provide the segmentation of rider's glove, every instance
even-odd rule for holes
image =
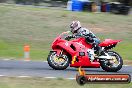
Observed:
[[[85,37],[87,42],[89,43],[93,43],[94,41],[92,37],[88,35]]]
[[[74,35],[70,35],[66,37],[65,36],[65,40],[69,40],[68,41],[72,38],[76,38],[75,37]]]

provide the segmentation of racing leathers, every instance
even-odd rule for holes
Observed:
[[[70,35],[67,37],[65,38],[68,40],[72,38],[76,38],[83,37],[86,39],[86,42],[92,44],[94,50],[97,55],[101,55],[100,54],[102,51],[101,47],[97,45],[100,43],[100,40],[89,30],[85,28],[81,28],[77,30],[77,32],[71,35]]]

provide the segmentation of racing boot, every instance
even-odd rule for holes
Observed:
[[[88,49],[87,52],[91,62],[93,62],[95,58],[94,57],[94,50],[92,49]]]
[[[95,54],[97,54],[97,56],[105,55],[105,53],[102,49],[101,47],[96,44],[94,44],[93,47],[95,51]]]

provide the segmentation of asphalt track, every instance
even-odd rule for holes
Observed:
[[[54,70],[50,67],[49,66],[47,62],[31,61],[24,61],[10,60],[4,61],[6,60],[0,60],[0,76],[12,76],[10,77],[18,76],[25,77],[23,76],[27,77],[25,76],[38,77],[43,77],[52,78],[56,77],[63,78],[68,78],[70,79],[75,78],[75,77],[78,72],[77,68],[73,68],[69,67],[65,70]],[[86,70],[86,73],[93,74],[98,74],[96,73],[103,74],[130,74],[132,77],[132,66],[123,66],[123,67],[120,71],[116,72],[106,72],[104,71],[100,68],[88,68],[84,69]]]

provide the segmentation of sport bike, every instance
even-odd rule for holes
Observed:
[[[115,72],[119,71],[122,67],[123,63],[122,57],[116,52],[115,51],[111,51],[111,49],[117,45],[121,40],[106,39],[99,44],[99,45],[105,53],[105,55],[97,55],[93,49],[92,45],[87,43],[85,39],[86,38],[81,37],[76,39],[77,38],[69,40],[71,41],[66,40],[66,36],[70,35],[69,34],[68,32],[63,32],[63,33],[59,35],[59,36],[55,38],[52,44],[52,51],[50,51],[50,52],[47,59],[49,66],[56,70],[63,70],[67,68],[70,64],[70,67],[74,67],[76,68],[80,67],[87,68],[98,68],[102,67],[103,70],[110,72]]]

